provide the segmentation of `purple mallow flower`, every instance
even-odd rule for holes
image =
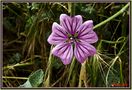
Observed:
[[[73,17],[71,17],[65,14],[61,14],[60,17],[60,25],[55,22],[53,23],[52,28],[52,32],[48,39],[48,41],[50,44],[57,45],[53,48],[52,53],[52,54],[58,57],[62,60],[63,64],[67,65],[68,64],[70,63],[74,55],[79,62],[82,63],[90,56],[94,55],[96,52],[96,51],[95,47],[90,44],[94,43],[98,41],[98,38],[96,34],[93,30],[93,21],[91,20],[86,21],[83,23],[82,17],[81,15],[77,15]]]

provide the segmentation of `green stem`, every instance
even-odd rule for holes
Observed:
[[[68,78],[66,84],[67,85],[69,81],[74,68],[75,64],[75,57],[74,57],[70,66]]]
[[[3,67],[3,69],[14,69],[14,67],[24,66],[28,65],[32,65],[34,63],[22,63],[24,64],[16,63],[18,64],[7,66]]]
[[[105,80],[107,81],[105,81],[106,83],[105,82],[106,86],[107,88],[109,84],[108,82],[108,78],[110,71],[112,67],[115,63],[116,61],[119,57],[118,54],[112,61],[112,63],[108,69]]]
[[[112,64],[110,66],[106,75],[106,85],[108,88],[108,83],[109,85],[108,80],[108,76],[110,72],[111,69],[115,63],[118,58],[119,60],[119,56],[123,53],[126,52],[124,51],[126,50],[122,51],[127,42],[127,39],[122,46],[120,50],[114,59],[112,60]]]
[[[128,8],[130,3],[127,3],[122,9],[112,16],[98,24],[93,27],[93,29],[95,29],[101,26],[110,21],[121,14]]]
[[[111,41],[105,40],[101,40],[102,42],[112,44],[116,44],[123,43],[126,39],[126,37],[121,37],[116,41]]]
[[[53,49],[53,45],[52,45],[50,50],[50,54],[49,58],[48,62],[49,60],[48,65],[48,66],[46,70],[45,75],[44,82],[45,80],[44,85],[45,87],[49,87],[50,85],[50,80],[52,67],[52,55],[51,50]]]
[[[68,3],[68,8],[70,15],[70,16],[74,16],[75,14],[75,3]]]
[[[123,84],[124,83],[123,80],[122,67],[122,62],[120,58],[119,57],[120,67],[120,83]]]
[[[14,77],[6,76],[2,76],[2,78],[11,79],[26,79],[27,80],[29,78],[25,77]]]
[[[82,62],[80,73],[79,80],[78,88],[79,87],[83,86],[82,85],[82,81],[84,81],[85,87],[87,87],[86,82],[86,59],[83,64]]]

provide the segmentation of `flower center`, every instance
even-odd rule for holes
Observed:
[[[67,38],[66,42],[71,43],[78,42],[79,41],[78,37],[78,33],[74,33],[76,34],[67,34],[68,38]]]

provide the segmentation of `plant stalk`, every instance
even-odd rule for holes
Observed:
[[[2,76],[2,78],[11,79],[23,79],[27,80],[29,78],[25,77],[14,77],[6,76]]]
[[[84,81],[85,86],[87,86],[86,81],[86,59],[83,64],[82,62],[81,70],[80,71],[79,82],[78,87],[81,87],[82,85],[82,81]]]
[[[98,24],[93,27],[93,29],[95,29],[105,24],[113,19],[121,14],[129,7],[130,3],[127,3],[122,9],[115,14],[110,17],[107,19]]]
[[[45,74],[44,81],[44,85],[45,87],[49,87],[50,85],[50,81],[52,68],[52,55],[51,50],[53,49],[53,45],[52,45],[50,50],[50,54],[48,62],[48,64]],[[46,79],[46,77],[47,77],[47,78]]]

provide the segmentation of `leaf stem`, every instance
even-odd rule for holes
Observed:
[[[11,79],[26,79],[27,80],[29,78],[25,77],[14,77],[6,76],[2,76],[2,78]]]
[[[18,64],[7,66],[3,67],[3,69],[14,69],[14,67],[24,66],[28,65],[32,65],[34,63],[22,63],[24,64],[16,63]]]
[[[127,3],[122,9],[115,14],[110,17],[107,19],[98,24],[93,27],[93,29],[95,29],[105,24],[113,19],[121,14],[128,8],[130,3]]]

